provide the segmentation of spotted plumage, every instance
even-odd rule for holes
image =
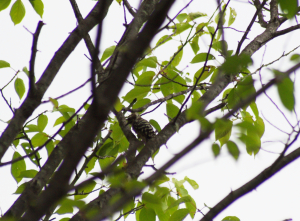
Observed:
[[[151,124],[146,120],[140,117],[142,116],[138,115],[140,114],[134,113],[127,118],[128,124],[131,124],[133,129],[138,136],[138,138],[141,138],[145,143],[156,135]]]

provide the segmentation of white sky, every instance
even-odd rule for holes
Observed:
[[[210,141],[202,144],[172,167],[169,171],[178,173],[174,177],[181,180],[186,176],[197,181],[200,187],[196,192],[186,185],[190,194],[196,201],[198,209],[202,209],[205,204],[212,207],[232,190],[236,189],[251,179],[272,163],[278,155],[262,151],[254,158],[247,154],[244,147],[240,145],[241,155],[237,163],[231,158],[224,147],[218,159],[214,160],[210,146],[215,137],[211,137]],[[243,221],[279,221],[289,218],[300,220],[299,206],[300,202],[300,180],[298,176],[300,169],[300,162],[294,162],[272,178],[256,189],[230,206],[214,220],[221,221],[226,216],[237,216]],[[28,1],[23,1],[26,8],[26,15],[21,24],[14,26],[9,17],[9,8],[0,12],[0,60],[4,60],[10,63],[13,69],[0,69],[0,88],[9,81],[16,71],[28,66],[31,50],[32,36],[23,26],[33,33],[40,18],[33,10]],[[68,35],[76,26],[76,20],[70,5],[69,1],[50,1],[44,0],[45,8],[43,20],[46,24],[42,29],[39,40],[35,71],[37,80],[41,75],[55,52],[62,44]],[[90,75],[90,63],[83,55],[88,53],[82,40],[62,67],[46,94],[44,100],[50,97],[54,98],[71,90],[83,83]],[[198,135],[199,127],[196,122],[185,126],[167,143],[168,149],[162,145],[160,153],[155,160],[156,166],[160,166],[193,140]],[[123,8],[114,2],[105,21],[101,45],[101,51],[110,46],[120,39],[124,31]],[[299,31],[295,31],[291,34],[280,37],[267,44],[263,63],[267,63],[281,56],[283,51],[288,52],[299,45]],[[3,214],[12,204],[18,196],[11,194],[17,189],[17,184],[10,174],[10,166],[0,168],[1,178],[5,177],[0,183],[0,207]],[[288,125],[266,97],[263,96],[256,101],[260,111],[267,119],[282,129],[290,132]],[[242,1],[232,1],[230,6],[237,10],[237,19],[232,27],[241,30],[245,30],[254,13],[254,9]],[[58,102],[64,104],[77,109],[88,96],[90,89],[89,85]],[[185,12],[187,13],[197,11],[203,12],[211,16],[216,6],[215,1],[195,0]],[[188,45],[184,50],[184,56],[178,68],[193,73],[200,68],[201,64],[189,64],[194,55]],[[153,54],[160,60],[168,58],[176,51],[181,42],[173,43],[167,43]],[[263,141],[285,141],[286,136],[276,130],[265,121],[266,129]],[[227,28],[225,35],[229,48],[235,50],[241,34]],[[145,119],[154,119],[160,123],[162,128],[168,121],[164,116],[165,108],[163,104],[160,109],[154,113],[147,115]],[[11,98],[12,105],[17,108],[20,103],[12,84],[3,91],[7,98]],[[5,122],[13,116],[1,97],[0,99],[0,119]],[[95,1],[77,0],[82,14],[84,18],[96,2]],[[282,148],[282,144],[277,143],[263,143],[263,148],[270,151],[279,152]],[[254,64],[252,71],[259,67],[265,47],[264,47],[253,56]],[[271,67],[286,71],[292,64],[286,58]],[[59,115],[51,112],[47,128],[48,134],[58,129],[51,127]],[[188,1],[178,0],[170,13],[172,18]],[[199,39],[201,52],[206,52],[210,41],[209,36]],[[286,113],[278,98],[276,89],[273,88],[267,92]],[[250,39],[261,33],[262,29],[256,24],[249,35]],[[32,118],[43,110],[51,111],[52,106],[49,104],[40,106],[34,113]],[[11,160],[14,148],[10,147],[2,162]],[[20,77],[27,83],[27,76],[23,73],[18,73]],[[6,124],[0,121],[0,133],[5,129]],[[272,76],[268,70],[262,72],[263,77]],[[146,169],[144,177],[152,173],[151,169]],[[294,115],[287,114],[294,124],[295,120]],[[201,214],[197,213],[195,220],[202,218]],[[216,61],[211,61],[211,65],[219,65]],[[131,87],[125,86],[123,92]],[[211,105],[217,104],[217,98]],[[221,58],[217,56],[218,61],[222,62]],[[243,47],[250,41],[246,40]],[[152,42],[156,43],[158,37]],[[295,94],[299,95],[297,88]],[[208,209],[203,209],[204,214]],[[133,219],[129,215],[128,220]],[[127,17],[127,21],[132,20]],[[33,167],[28,169],[38,169]]]

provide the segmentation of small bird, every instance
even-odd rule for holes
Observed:
[[[145,144],[149,139],[155,137],[156,133],[155,133],[151,124],[146,120],[142,118],[141,117],[138,113],[134,113],[127,117],[128,124],[126,125],[131,124],[133,129],[138,136],[139,139],[140,137]]]

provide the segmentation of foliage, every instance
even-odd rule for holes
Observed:
[[[146,179],[139,179],[140,172],[150,157],[155,161],[159,155],[159,147],[163,144],[188,121],[198,121],[201,126],[201,132],[194,147],[214,133],[214,141],[210,147],[215,158],[220,157],[222,148],[226,148],[234,161],[240,160],[240,153],[245,151],[250,155],[256,156],[261,150],[263,136],[265,132],[265,122],[260,114],[256,99],[267,87],[257,87],[255,73],[250,73],[253,63],[251,53],[246,51],[238,52],[228,49],[233,47],[224,38],[224,27],[234,26],[238,11],[222,2],[221,7],[209,16],[204,12],[179,13],[161,33],[157,32],[157,40],[140,53],[121,84],[117,82],[121,75],[104,88],[113,92],[105,95],[111,103],[99,102],[95,107],[94,102],[97,98],[97,91],[115,75],[110,73],[117,69],[119,56],[130,61],[130,52],[138,49],[129,47],[132,39],[128,43],[124,33],[124,44],[111,45],[105,48],[97,61],[102,70],[95,68],[97,75],[93,100],[88,99],[76,109],[59,98],[50,98],[45,102],[52,103],[52,110],[31,114],[26,113],[27,108],[19,108],[6,101],[7,105],[15,114],[8,125],[12,125],[19,112],[24,110],[24,122],[13,138],[14,153],[11,157],[11,174],[19,186],[14,193],[24,197],[35,178],[45,180],[37,194],[41,196],[53,187],[61,187],[65,192],[52,203],[51,215],[76,214],[74,207],[84,212],[88,218],[96,218],[116,217],[116,212],[125,219],[132,213],[137,221],[147,220],[176,221],[184,220],[187,216],[194,220],[196,215],[202,213],[191,192],[198,190],[199,184],[192,178],[186,177],[180,181],[174,178],[170,181],[169,174],[164,172],[170,165]],[[163,114],[150,106],[162,104],[169,123],[166,127],[157,119],[149,120],[163,141],[155,138],[143,145],[132,133],[126,123],[125,115],[127,111],[145,113],[156,110],[159,116]],[[35,81],[34,71],[25,67],[19,71],[1,88],[1,93],[9,85],[13,84],[17,96],[24,104],[38,93],[40,97],[32,100],[39,102],[44,95],[39,84],[42,80]],[[68,160],[75,156],[77,150],[65,148],[79,144],[85,135],[78,133],[85,122],[86,116],[91,116],[91,122],[96,122],[103,115],[105,119],[99,124],[83,131],[91,133],[84,149],[71,169],[76,175],[64,183],[53,183]],[[269,83],[276,86],[282,105],[291,113],[295,108],[294,82],[289,75],[290,71],[273,69],[274,77]],[[205,96],[218,86],[214,87],[222,77],[228,82],[213,98],[220,94],[217,110],[221,114],[211,119],[205,111],[210,110],[207,106],[211,101],[205,100]],[[21,23],[26,13],[25,6],[21,0],[13,2],[5,0],[0,2],[0,11],[11,5],[10,16],[14,25]],[[289,5],[297,6],[297,1],[278,1],[285,18],[293,18],[298,11]],[[58,155],[62,156],[46,179],[42,173],[48,164],[41,165],[41,158],[46,158],[50,161]],[[84,201],[89,195],[100,200],[110,191],[117,191],[105,199],[105,203],[99,203],[101,208],[93,210],[89,202]],[[163,61],[155,53],[172,43],[178,44],[171,53],[171,57],[164,56]],[[33,8],[42,19],[45,4],[40,0],[29,0]],[[126,80],[132,86],[118,97],[112,97],[117,86],[119,91]],[[101,209],[117,204],[117,209],[101,217]],[[200,38],[208,38],[210,42],[209,49],[200,48]],[[186,60],[196,69],[186,73],[182,65]],[[0,68],[10,68],[11,64],[7,61],[0,59]],[[142,38],[143,30],[147,29],[147,21],[144,28],[136,36],[137,41]],[[223,220],[241,220],[234,216],[227,216]],[[299,55],[293,54],[291,60],[298,61]],[[102,109],[108,109],[109,114],[101,114]],[[20,76],[23,71],[27,75],[27,80]],[[144,163],[137,162],[141,157],[146,159]],[[96,107],[100,115],[93,112]],[[24,209],[21,214],[31,212]],[[29,81],[29,87],[23,81]],[[46,146],[46,153],[41,150]],[[84,179],[88,177],[83,183],[78,182]],[[77,164],[81,158],[83,163]],[[142,166],[136,171],[138,164]],[[90,57],[96,55],[91,52]],[[38,87],[31,87],[30,83]],[[290,139],[285,146],[289,146]],[[85,36],[87,32],[79,35]],[[39,37],[35,32],[34,37]]]

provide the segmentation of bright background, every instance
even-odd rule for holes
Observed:
[[[223,148],[219,157],[214,159],[211,149],[211,144],[214,140],[214,135],[174,165],[168,171],[177,173],[174,177],[179,180],[186,176],[197,181],[201,188],[194,190],[185,184],[190,194],[196,201],[198,209],[202,209],[205,205],[212,207],[229,193],[250,180],[271,164],[276,158],[282,149],[287,136],[270,125],[265,119],[271,122],[281,129],[289,133],[291,129],[280,113],[276,110],[274,105],[263,95],[257,99],[258,108],[265,122],[266,130],[263,140],[262,148],[275,153],[266,152],[262,150],[254,157],[247,154],[244,146],[240,146],[241,155],[237,162],[228,154],[226,148]],[[300,161],[295,161],[249,194],[238,200],[214,219],[220,221],[226,216],[237,216],[243,221],[280,221],[290,218],[294,220],[300,220],[300,180],[299,176],[300,168]],[[24,2],[26,10],[26,15],[21,24],[14,26],[9,16],[10,7],[0,13],[0,60],[4,60],[10,63],[12,68],[0,69],[0,87],[6,84],[17,71],[28,65],[31,53],[32,36],[26,29],[34,32],[40,18],[33,10],[28,0]],[[77,24],[72,8],[68,1],[54,1],[44,0],[45,8],[42,22],[47,23],[42,29],[39,39],[35,70],[37,80],[40,77],[54,54]],[[82,40],[62,67],[43,99],[54,98],[75,88],[88,79],[90,74],[90,62],[83,54],[90,56]],[[299,45],[299,30],[286,35],[279,37],[260,49],[252,58],[255,62],[250,71],[256,70],[262,63],[268,63],[280,57],[284,51],[288,52]],[[193,140],[199,132],[199,124],[195,122],[185,126],[174,136],[170,139],[166,146],[160,147],[160,153],[156,158],[154,163],[158,168]],[[104,23],[101,41],[101,53],[106,48],[116,44],[125,30],[124,23],[123,7],[113,2]],[[13,194],[17,188],[17,184],[10,174],[10,166],[0,167],[0,173],[2,180],[0,184],[0,207],[3,214],[11,206],[18,196]],[[250,7],[246,0],[231,1],[230,6],[237,11],[237,18],[232,27],[241,31],[245,30],[255,11],[254,7]],[[59,100],[59,104],[65,104],[76,109],[86,100],[90,92],[90,84],[66,97]],[[205,13],[210,17],[216,8],[216,1],[194,0],[188,8],[182,12],[188,13],[198,11]],[[189,64],[194,54],[188,45],[184,50],[183,58],[178,69],[193,73],[202,67],[198,64]],[[169,42],[153,53],[160,60],[171,57],[180,44],[179,38],[177,42]],[[47,128],[48,133],[56,131],[58,127],[52,128],[58,113],[51,113],[52,105],[48,103],[40,106],[33,114],[32,118],[44,110],[48,110],[50,114],[49,121]],[[0,133],[3,132],[12,114],[1,97],[0,100]],[[243,33],[229,29],[225,29],[225,37],[230,49],[235,50]],[[167,124],[167,119],[164,115],[165,108],[163,104],[158,111],[145,116],[146,119],[154,119],[160,123],[161,127]],[[12,106],[17,107],[23,102],[18,99],[12,83],[4,91],[6,98],[11,99]],[[287,113],[281,104],[275,87],[267,92],[291,121],[295,125],[295,115]],[[84,18],[94,5],[96,1],[77,0],[79,8]],[[291,67],[289,57],[285,57],[271,67],[284,71]],[[186,5],[189,1],[177,0],[170,13],[170,17],[175,16],[179,10]],[[205,36],[199,39],[201,52],[207,52],[210,41],[210,36]],[[251,40],[264,30],[256,23],[247,37]],[[261,73],[265,84],[272,76],[270,70],[264,69]],[[4,162],[11,160],[15,147],[10,147],[2,161]],[[209,63],[217,66],[222,62],[222,58],[218,55],[216,60]],[[142,178],[147,177],[154,170],[145,168]],[[21,72],[17,75],[28,83],[26,74]],[[125,85],[121,94],[130,89],[131,85]],[[203,218],[201,214],[197,213],[194,221]],[[131,5],[137,7],[139,1],[131,1]],[[287,21],[283,27],[291,26],[292,21]],[[90,33],[93,41],[95,37],[95,29]],[[210,106],[216,105],[219,100],[215,99]],[[209,119],[222,115],[214,113]],[[296,85],[300,85],[299,78],[296,78]],[[246,46],[250,41],[246,40],[242,46]],[[132,20],[127,13],[127,22]],[[300,95],[296,87],[295,96]],[[134,216],[129,216],[127,220],[133,220]],[[158,39],[161,35],[153,40],[154,45]],[[256,86],[260,87],[260,82],[256,81]],[[299,146],[299,140],[293,147]],[[259,79],[258,73],[253,78]],[[208,212],[206,207],[202,213]],[[87,197],[88,202],[93,197]],[[293,80],[297,75],[292,75]]]

